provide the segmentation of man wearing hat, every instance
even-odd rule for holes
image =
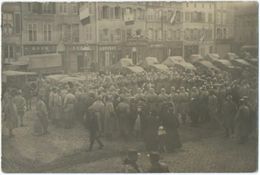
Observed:
[[[223,122],[223,123],[225,130],[225,136],[228,137],[232,134],[234,134],[234,121],[237,110],[236,106],[232,99],[232,97],[233,96],[229,95],[227,96],[222,108]]]
[[[132,149],[127,151],[127,159],[126,157],[123,161],[123,170],[121,170],[125,173],[141,173],[142,171],[142,170],[138,164],[137,165],[138,157],[139,155],[140,157],[140,152],[139,154],[136,150]]]
[[[15,105],[16,105],[18,117],[20,118],[20,126],[22,127],[24,126],[23,121],[24,114],[26,109],[26,101],[24,97],[22,95],[22,91],[20,90],[19,89],[15,95],[14,100]]]
[[[247,142],[250,131],[250,112],[249,108],[246,103],[246,98],[242,98],[241,100],[240,98],[240,106],[237,113],[236,120],[236,124],[237,132],[238,142],[239,144],[243,144],[243,143]]]
[[[164,163],[160,162],[160,154],[156,152],[151,152],[153,153],[148,154],[148,156],[150,159],[151,166],[148,170],[149,173],[168,173],[170,172],[168,166]]]

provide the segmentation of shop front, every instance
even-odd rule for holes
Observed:
[[[99,70],[103,70],[104,71],[109,67],[114,64],[118,62],[121,56],[120,46],[116,45],[99,45],[98,48],[98,66]]]
[[[149,50],[146,56],[149,57],[155,57],[157,58],[159,62],[161,62],[166,59],[168,54],[167,49],[165,46],[165,44],[161,42],[152,42],[154,43],[149,43],[149,47],[148,51]]]
[[[167,57],[172,56],[182,56],[183,52],[183,42],[181,41],[167,41],[166,43],[165,41],[165,46],[167,50]]]
[[[148,45],[146,40],[141,40],[138,39],[134,40],[129,40],[125,43],[123,44],[122,53],[121,57],[128,57],[133,59],[133,62],[135,65],[140,63],[147,55],[147,45]]]
[[[63,64],[65,68],[66,72],[81,72],[90,71],[91,69],[92,63],[94,59],[94,46],[92,45],[81,44],[79,45],[66,45],[65,54],[64,52],[65,58],[64,56]]]
[[[24,54],[22,55],[32,55],[43,54],[56,53],[56,49],[57,45],[53,44],[44,44],[46,45],[42,44],[44,45],[25,45],[23,46],[23,50]]]

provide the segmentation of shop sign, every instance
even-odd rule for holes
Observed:
[[[117,47],[115,46],[103,46],[99,47],[99,50],[102,51],[116,51],[117,49]]]
[[[150,47],[153,48],[160,48],[165,46],[162,44],[151,44]]]
[[[72,46],[72,50],[77,51],[88,51],[92,50],[89,46],[85,46],[84,45],[80,46]]]

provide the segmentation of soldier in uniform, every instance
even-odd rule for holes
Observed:
[[[222,107],[222,112],[224,119],[223,117],[223,122],[225,130],[225,136],[228,137],[232,135],[230,134],[234,134],[234,121],[237,109],[236,110],[236,106],[232,99],[232,96],[230,95],[228,95]]]
[[[126,98],[122,97],[119,99],[121,99],[118,105],[117,106],[116,110],[118,118],[119,124],[120,135],[125,138],[127,135],[128,137],[129,131],[129,123],[127,123],[129,117],[130,111],[130,105],[128,103]]]
[[[168,166],[164,163],[160,162],[160,154],[156,152],[151,152],[153,153],[148,154],[148,156],[150,159],[151,166],[148,170],[147,172],[152,173],[168,173],[170,172]]]
[[[24,126],[23,119],[25,113],[26,107],[26,101],[24,97],[22,95],[22,91],[20,90],[18,90],[16,96],[14,98],[14,102],[16,106],[17,110],[17,113],[20,119],[20,126],[22,127]]]
[[[240,105],[241,104],[238,110],[236,117],[236,128],[238,140],[239,143],[242,144],[246,142],[247,142],[249,134],[250,128],[250,114],[249,107],[248,107],[244,98],[243,97],[240,101]]]
[[[85,126],[89,129],[90,143],[88,151],[92,151],[93,146],[96,140],[99,145],[99,149],[102,149],[104,146],[105,145],[101,142],[100,137],[100,129],[98,123],[98,117],[99,113],[96,111],[92,109],[90,109],[89,112],[89,116],[87,121],[85,123],[89,126]]]
[[[68,93],[65,95],[63,107],[64,112],[65,116],[65,128],[70,129],[72,126],[74,122],[73,119],[75,118],[73,118],[75,114],[75,105],[76,99],[74,95],[72,93],[72,89],[69,89]]]

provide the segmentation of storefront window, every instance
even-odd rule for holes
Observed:
[[[116,19],[120,19],[121,15],[121,8],[119,7],[115,7],[115,17]]]

